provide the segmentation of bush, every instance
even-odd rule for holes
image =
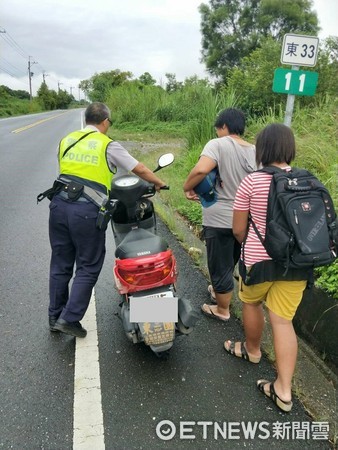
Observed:
[[[317,277],[315,282],[316,286],[324,290],[330,294],[333,298],[338,299],[338,261],[336,260],[333,264],[316,269],[316,273]]]

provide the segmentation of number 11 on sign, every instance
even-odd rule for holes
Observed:
[[[290,70],[279,68],[275,70],[272,91],[278,93],[285,93],[295,95],[299,95],[310,96],[314,95],[316,89],[318,78],[318,73],[314,72],[294,70]]]
[[[288,91],[290,90],[291,85],[291,81],[292,73],[290,72],[288,72],[285,76],[286,81],[285,86],[285,90]],[[303,74],[299,76],[299,93],[302,93],[304,89],[305,80],[305,76],[306,76],[303,72]]]

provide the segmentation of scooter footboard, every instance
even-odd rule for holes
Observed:
[[[123,303],[121,310],[121,318],[124,330],[129,340],[134,343],[138,343],[139,342],[138,329],[137,324],[133,323],[130,322],[130,313],[129,304],[127,303]]]
[[[190,328],[194,327],[199,318],[200,317],[198,312],[193,307],[188,299],[184,298],[179,298],[178,301],[178,314],[180,319],[182,323],[185,327]]]

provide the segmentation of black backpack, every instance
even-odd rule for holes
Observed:
[[[337,258],[338,246],[338,222],[331,196],[325,186],[312,174],[304,169],[293,168],[288,172],[277,167],[266,167],[260,170],[273,175],[268,196],[268,201],[265,240],[261,235],[251,217],[249,219],[257,235],[271,258],[278,263],[285,267],[285,275],[289,268],[299,269],[304,268],[312,268],[329,264]]]

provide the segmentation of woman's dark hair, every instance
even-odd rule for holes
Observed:
[[[295,158],[296,152],[296,148],[294,135],[291,129],[285,125],[278,123],[274,123],[267,126],[257,135],[256,142],[256,161],[257,165],[262,164],[263,166],[267,166],[275,162],[280,163],[285,163],[289,164]]]
[[[108,118],[110,118],[110,111],[108,107],[103,103],[97,102],[92,102],[87,108],[85,112],[85,120],[86,124],[91,124],[95,125],[99,124],[104,120]]]
[[[217,128],[221,128],[225,125],[227,127],[230,134],[243,135],[245,128],[245,118],[244,114],[241,110],[233,108],[227,108],[219,113],[214,125]]]

